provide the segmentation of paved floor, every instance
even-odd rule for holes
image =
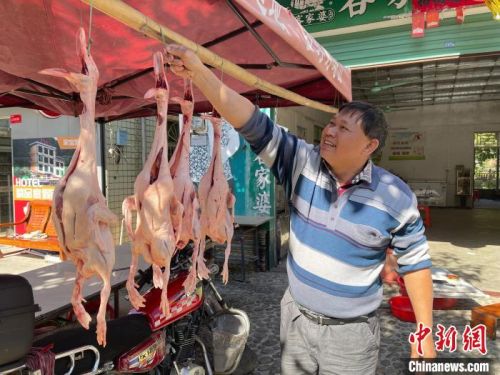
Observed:
[[[469,299],[460,302],[454,310],[435,311],[434,315],[435,323],[441,323],[447,328],[454,324],[459,333],[459,353],[442,352],[441,357],[478,357],[477,353],[464,353],[461,349],[462,342],[460,336],[470,318],[470,308],[478,303],[483,304],[500,302],[500,230],[500,210],[488,209],[461,210],[453,209],[432,209],[432,227],[427,231],[434,265],[447,268],[451,272],[458,274],[475,286],[497,296],[478,300]],[[230,281],[227,286],[220,285],[220,280],[215,280],[219,290],[230,305],[245,310],[250,317],[251,329],[248,345],[257,356],[253,375],[279,374],[279,303],[287,284],[286,272],[283,261],[279,266],[268,272],[248,272],[246,282]],[[385,285],[385,299],[379,311],[382,330],[380,364],[377,374],[397,375],[404,373],[404,365],[401,359],[409,356],[408,334],[414,330],[414,324],[402,322],[392,316],[387,302],[389,297],[397,293],[397,288]],[[0,273],[19,273],[49,264],[51,260],[22,256],[14,256],[0,259]],[[500,340],[495,341],[487,340],[488,357],[493,360],[492,374],[496,373],[500,374]],[[229,276],[239,277],[236,267]],[[122,302],[122,313],[126,312],[127,304]]]
[[[451,272],[458,274],[475,286],[483,290],[500,292],[500,210],[466,210],[432,209],[432,226],[427,232],[430,244],[434,265],[447,268]],[[221,292],[231,305],[243,309],[248,313],[252,326],[248,345],[257,355],[257,365],[252,374],[256,375],[279,374],[279,303],[287,284],[284,260],[280,265],[269,272],[251,272],[244,283],[233,281],[226,286],[217,285]],[[402,359],[409,357],[408,334],[414,330],[414,324],[403,322],[393,317],[387,301],[392,296],[398,293],[398,288],[385,285],[385,297],[379,312],[382,333],[381,337],[380,364],[376,375],[395,375],[404,374],[405,366]],[[441,352],[440,357],[453,358],[483,357],[476,352],[463,352],[461,336],[470,319],[470,308],[476,305],[500,302],[500,299],[491,297],[477,300],[469,299],[463,300],[452,310],[434,311],[434,321],[448,328],[453,325],[458,329],[458,353]],[[494,341],[487,339],[488,358],[493,360],[492,374],[500,373],[500,340]],[[235,268],[234,274],[239,277]]]
[[[276,268],[269,272],[250,273],[247,282],[230,282],[227,286],[217,285],[220,291],[230,305],[245,310],[249,316],[252,325],[248,345],[257,355],[258,361],[257,368],[251,373],[257,375],[280,374],[279,356],[280,352],[279,341],[279,302],[287,284],[286,270],[283,263]],[[385,299],[379,311],[382,333],[381,337],[380,366],[376,375],[393,375],[404,374],[404,364],[401,360],[409,357],[408,334],[414,330],[414,324],[400,321],[392,316],[387,301],[389,297],[397,293],[396,288],[386,287]],[[457,329],[460,335],[464,331],[465,325],[469,323],[471,306],[475,305],[474,301],[464,301],[457,307],[464,310],[435,311],[434,316],[435,324],[439,323],[448,328],[453,324]],[[495,369],[500,375],[500,340],[495,341],[487,340],[488,356],[495,361]],[[440,357],[478,357],[477,355],[466,353],[457,354],[443,353]],[[459,338],[459,347],[462,342]]]
[[[474,202],[474,208],[500,208],[500,200],[483,199],[479,199],[475,201]]]

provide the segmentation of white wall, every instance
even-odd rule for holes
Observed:
[[[447,183],[446,206],[457,206],[458,202],[455,196],[455,165],[463,165],[473,172],[474,164],[474,151],[473,136],[474,132],[487,131],[500,131],[500,102],[483,102],[481,103],[471,103],[425,106],[413,110],[389,112],[386,115],[390,128],[394,131],[398,130],[407,131],[420,131],[425,133],[425,160],[398,161],[388,160],[389,151],[387,145],[383,151],[381,166],[396,173],[409,181],[442,181]]]
[[[383,151],[381,166],[396,173],[409,182],[442,182],[446,184],[446,206],[458,206],[459,202],[455,195],[455,165],[463,165],[473,172],[474,164],[474,153],[473,136],[474,132],[489,131],[500,131],[500,102],[480,102],[470,103],[431,105],[410,110],[387,112],[386,115],[391,131],[414,131],[425,132],[425,160],[388,160],[389,150],[387,146]],[[296,134],[297,125],[307,128],[306,140],[312,144],[314,137],[314,125],[323,127],[329,122],[331,115],[323,112],[303,107],[292,107],[277,109],[277,122]]]
[[[331,118],[331,114],[305,107],[290,107],[286,108],[277,108],[277,123],[287,128],[292,133],[297,134],[297,125],[306,128],[306,135],[305,140],[312,144],[314,140],[314,126],[318,126],[322,128],[328,124]]]

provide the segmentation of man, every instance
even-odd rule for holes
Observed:
[[[290,251],[287,262],[289,286],[281,302],[281,316],[282,374],[374,374],[377,366],[380,339],[379,322],[375,313],[382,300],[382,283],[379,275],[383,267],[387,246],[393,248],[419,323],[432,328],[432,285],[428,247],[414,194],[399,178],[372,164],[369,157],[383,146],[387,132],[387,125],[382,111],[366,103],[354,102],[344,105],[324,129],[319,147],[315,147],[282,130],[263,114],[248,100],[223,84],[199,59],[193,52],[181,46],[168,45],[167,58],[173,72],[182,77],[190,77],[219,113],[243,135],[256,153],[270,166],[279,183],[283,184],[291,207],[290,240]],[[434,357],[435,353],[432,335],[428,335],[423,344],[425,357]],[[418,357],[413,345],[411,356]]]

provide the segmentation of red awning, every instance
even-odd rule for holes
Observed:
[[[77,115],[80,111],[80,100],[65,80],[39,74],[40,69],[61,68],[74,72],[82,70],[76,52],[76,34],[80,25],[91,32],[91,52],[100,71],[96,116],[108,120],[116,118],[150,115],[154,113],[154,102],[143,100],[143,95],[154,83],[152,72],[152,53],[163,48],[159,42],[144,36],[95,9],[90,12],[90,7],[79,0],[5,0],[0,2],[0,13],[3,17],[0,26],[0,107],[14,105],[43,108],[69,115]],[[272,0],[196,0],[170,1],[158,0],[131,0],[125,2],[158,22],[244,68],[263,79],[317,101],[332,105],[351,100],[351,88],[350,71],[334,60],[300,25],[287,10]],[[285,106],[294,104],[253,89],[218,71],[217,73],[229,86],[263,107]],[[172,96],[182,94],[182,80],[169,73]],[[195,90],[196,112],[211,110],[211,105]],[[254,36],[245,23],[259,35]],[[177,112],[179,107],[171,105],[172,111]]]

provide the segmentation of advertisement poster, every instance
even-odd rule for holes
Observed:
[[[395,132],[390,134],[389,143],[389,160],[425,160],[424,145],[424,133],[420,132]]]
[[[25,216],[25,210],[29,201],[36,200],[52,200],[53,192],[57,183],[64,175],[72,157],[77,145],[78,137],[54,137],[48,138],[14,139],[12,143],[13,187],[13,194],[15,217],[16,222],[22,220]],[[24,226],[17,226],[16,231],[19,234],[24,233]]]

